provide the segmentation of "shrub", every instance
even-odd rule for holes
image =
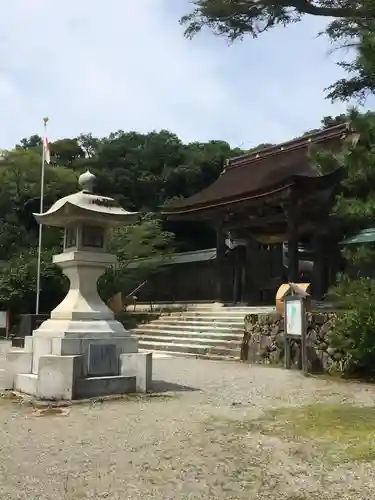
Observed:
[[[373,302],[375,295],[375,280],[368,278],[351,279],[347,277],[342,277],[339,283],[332,291],[335,296],[340,299],[343,309],[342,313],[337,315],[332,322],[332,327],[328,337],[330,346],[336,349],[341,353],[340,368],[345,375],[354,375],[366,377],[373,377],[375,374],[375,306]]]

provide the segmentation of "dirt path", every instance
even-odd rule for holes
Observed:
[[[172,358],[154,360],[155,388],[164,394],[151,397],[75,406],[64,416],[53,415],[42,417],[35,416],[31,409],[6,400],[0,401],[0,500],[85,499],[218,499],[287,499],[291,500],[314,499],[375,499],[375,473],[372,461],[330,460],[310,442],[291,440],[278,433],[266,433],[250,424],[268,410],[280,407],[305,405],[320,402],[372,405],[375,397],[375,387],[305,378],[296,372],[231,363]]]

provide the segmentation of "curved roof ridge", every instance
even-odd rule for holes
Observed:
[[[249,163],[255,162],[264,158],[288,152],[308,146],[311,144],[316,144],[340,136],[345,133],[350,133],[351,129],[349,121],[345,123],[329,127],[320,131],[302,136],[295,139],[272,146],[266,148],[260,149],[229,159],[225,169],[235,168],[245,165],[243,164],[249,165]]]

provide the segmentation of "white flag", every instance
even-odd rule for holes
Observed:
[[[46,136],[44,139],[44,155],[45,161],[48,165],[50,162],[50,154],[48,138]]]

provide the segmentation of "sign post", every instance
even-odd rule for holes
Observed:
[[[308,296],[306,292],[301,293],[298,287],[291,283],[291,295],[284,297],[284,324],[285,360],[285,369],[291,369],[291,340],[296,340],[300,342],[301,348],[301,353],[302,369],[305,376],[309,375],[308,374],[307,337],[306,312],[306,306],[305,301]]]

